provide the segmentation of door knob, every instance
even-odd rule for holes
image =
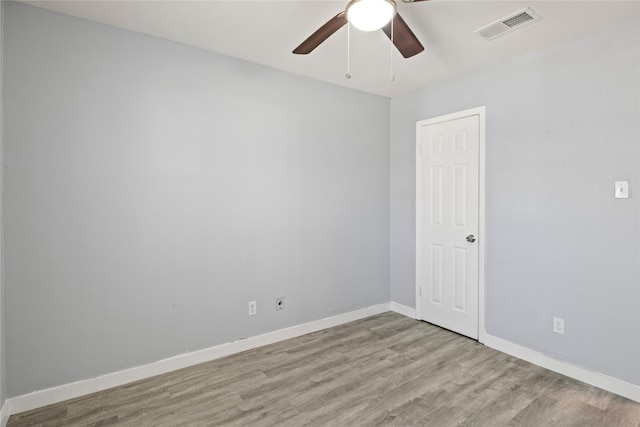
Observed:
[[[466,237],[467,242],[474,243],[476,239],[474,235],[472,234],[471,234]]]

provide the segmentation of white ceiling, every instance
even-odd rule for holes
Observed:
[[[252,1],[56,1],[23,1],[28,4],[178,42],[324,81],[388,97],[392,97],[526,53],[545,48],[640,16],[640,0],[614,1],[483,1],[435,0],[409,4],[398,1],[398,11],[425,47],[425,51],[407,60],[394,49],[393,54],[394,81],[390,81],[390,42],[381,30],[369,33],[351,30],[351,79],[345,79],[347,63],[347,26],[343,27],[309,55],[295,55],[290,52],[321,25],[345,8],[347,1],[308,0]],[[487,41],[471,32],[528,6],[542,16],[542,20],[491,41]]]

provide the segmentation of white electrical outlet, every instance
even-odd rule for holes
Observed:
[[[249,315],[255,315],[257,312],[257,305],[256,301],[251,301],[248,303],[249,309]]]
[[[564,319],[554,317],[553,320],[553,332],[560,334],[564,334]]]
[[[276,298],[276,311],[281,310],[283,310],[285,307],[285,297],[283,296]]]

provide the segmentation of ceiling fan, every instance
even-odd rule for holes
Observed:
[[[357,28],[366,31],[381,29],[392,41],[404,58],[409,58],[423,51],[424,47],[397,11],[397,6],[395,0],[351,0],[347,5],[345,10],[333,17],[293,50],[293,54],[307,54],[312,51],[348,22]],[[411,3],[427,0],[401,0],[406,3]],[[391,33],[393,27],[393,38]]]

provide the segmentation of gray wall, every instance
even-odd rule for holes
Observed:
[[[0,167],[0,409],[6,400],[6,348],[5,344],[4,317],[5,313],[4,308],[4,257],[2,232],[3,218],[2,220],[3,202],[2,167]],[[0,166],[3,165],[2,156],[4,143],[3,142],[3,107],[2,103],[3,93],[3,76],[2,72],[4,35],[3,31],[4,27],[3,18],[4,3],[0,3]]]
[[[486,328],[488,333],[565,361],[640,385],[640,279],[639,275],[640,167],[640,22],[635,20],[551,49],[526,56],[391,100],[391,300],[414,307],[415,164],[415,121],[483,105],[487,106],[486,179]],[[629,180],[632,197],[626,201],[612,198],[615,180]],[[552,333],[552,316],[565,318],[565,336]]]
[[[215,54],[10,2],[5,9],[5,122],[6,338],[9,397],[124,369],[183,353],[389,301],[389,99],[325,84]],[[247,302],[258,300],[258,316],[247,316]],[[275,297],[286,296],[286,310],[275,312]]]

